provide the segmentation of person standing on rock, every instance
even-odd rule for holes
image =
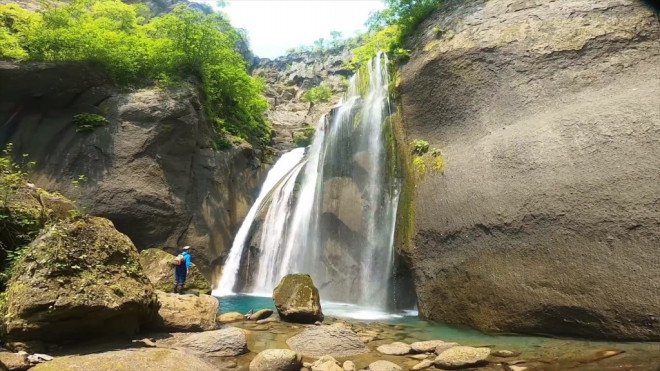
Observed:
[[[179,294],[183,294],[183,291],[187,275],[188,275],[191,263],[190,246],[184,246],[181,253],[174,259],[173,263],[175,267],[175,281],[174,292]]]

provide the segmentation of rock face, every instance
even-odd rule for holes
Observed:
[[[354,332],[340,325],[332,325],[330,326],[319,326],[308,329],[299,334],[292,337],[287,340],[287,345],[292,349],[307,357],[320,357],[326,355],[334,357],[348,357],[369,352],[369,350]]]
[[[410,243],[399,247],[412,263],[421,316],[431,319],[490,331],[537,332],[616,339],[660,340],[660,254],[660,208],[658,204],[660,141],[660,25],[656,14],[639,1],[621,0],[555,2],[504,0],[468,2],[448,1],[427,21],[411,44],[413,51],[410,61],[401,69],[402,110],[407,140],[423,139],[441,151],[445,171],[417,177]],[[438,35],[433,26],[447,30]]]
[[[307,323],[313,323],[317,321],[323,321],[324,316],[321,309],[319,291],[314,285],[310,276],[305,274],[291,274],[282,278],[280,282],[273,292],[273,299],[279,315],[282,320],[290,322]]]
[[[249,366],[249,371],[299,371],[302,366],[301,356],[292,350],[284,349],[268,349],[259,353],[251,362]]]
[[[118,232],[108,219],[91,217],[55,224],[32,242],[17,264],[9,284],[7,318],[5,322],[5,338],[9,341],[33,341],[56,342],[116,334],[131,335],[147,323],[157,311],[157,302],[153,287],[142,271],[137,250],[128,237]]]
[[[184,244],[195,247],[194,260],[206,278],[215,283],[213,267],[222,263],[228,252],[233,237],[255,197],[254,191],[262,181],[267,169],[259,162],[260,154],[246,144],[224,151],[214,150],[216,137],[203,111],[197,91],[192,85],[183,83],[170,90],[151,88],[125,92],[110,86],[104,75],[88,66],[79,64],[14,63],[0,62],[0,122],[6,123],[0,129],[0,143],[13,142],[16,153],[27,153],[37,164],[34,174],[35,184],[46,189],[56,189],[75,199],[89,214],[110,218],[119,231],[129,236],[139,250],[157,246],[173,254]],[[107,117],[108,124],[89,133],[76,132],[73,116],[82,113],[92,113]],[[79,175],[85,175],[87,179],[80,188],[72,187],[72,180]]]
[[[160,306],[158,313],[151,325],[151,329],[165,331],[180,331],[184,332],[197,331],[206,331],[216,329],[216,317],[218,310],[218,302],[216,298],[209,295],[182,295],[158,291],[157,293]]]
[[[152,348],[139,348],[135,349],[120,350],[82,355],[59,357],[49,362],[40,364],[31,369],[38,371],[67,371],[90,370],[105,371],[124,370],[135,370],[154,371],[163,370],[174,371],[184,369],[204,371],[218,370],[216,366],[187,352],[172,349]]]
[[[306,126],[316,126],[322,115],[327,113],[338,100],[338,94],[346,89],[341,77],[349,77],[352,73],[343,66],[350,58],[350,52],[342,50],[338,50],[318,56],[311,53],[299,53],[278,58],[274,60],[264,59],[257,59],[254,68],[253,75],[264,78],[267,84],[265,94],[271,107],[267,113],[268,119],[272,122],[275,133],[273,144],[275,149],[281,151],[288,151],[296,146],[293,140],[295,134],[304,132]],[[323,83],[332,90],[334,97],[328,102],[323,102],[311,105],[303,100],[304,92],[317,85]]]
[[[176,256],[159,249],[151,248],[142,251],[140,254],[140,261],[144,269],[145,273],[156,289],[166,292],[173,292],[174,270],[174,266],[172,262]],[[193,263],[186,278],[185,291],[190,291],[202,294],[210,294],[212,287],[208,280],[202,275],[197,266]]]

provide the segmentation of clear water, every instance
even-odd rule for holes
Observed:
[[[404,311],[392,313],[383,311],[377,308],[362,307],[354,304],[323,301],[321,303],[322,310],[325,316],[356,320],[377,321],[383,321],[395,323],[403,323],[417,318],[417,311]],[[237,312],[244,314],[252,310],[256,311],[260,309],[271,309],[275,310],[275,306],[271,297],[267,296],[244,294],[230,296],[218,297],[220,313]]]
[[[333,317],[346,320],[357,325],[369,327],[374,326],[386,330],[381,334],[387,334],[383,340],[367,343],[373,349],[380,344],[395,341],[409,342],[438,339],[470,346],[486,346],[496,349],[505,349],[522,353],[519,357],[512,359],[524,359],[531,370],[625,370],[656,371],[660,370],[660,343],[630,342],[610,342],[555,338],[537,336],[493,335],[469,329],[449,326],[419,319],[414,311],[398,313],[388,313],[349,304],[322,302],[322,309],[326,317],[326,322],[331,322]],[[254,353],[264,349],[287,347],[285,339],[302,330],[299,326],[280,324],[275,331],[261,331],[253,333],[251,349]],[[263,296],[236,295],[218,298],[221,313],[237,311],[243,313],[264,308],[275,309],[272,298]],[[379,353],[373,352],[361,358],[357,357],[351,359],[360,367],[365,367],[372,361],[383,358]],[[616,357],[598,361],[594,354],[605,349],[616,349],[624,352]],[[257,325],[246,322],[244,325],[254,329]],[[286,326],[297,328],[287,333]],[[394,357],[392,361],[400,361],[404,358]]]

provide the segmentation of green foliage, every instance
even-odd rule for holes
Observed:
[[[421,156],[427,152],[428,152],[429,148],[429,142],[422,140],[416,139],[418,140],[413,140],[410,144],[411,152],[415,155]]]
[[[27,244],[35,237],[41,226],[40,210],[32,210],[16,201],[14,197],[27,182],[28,173],[37,163],[27,161],[29,155],[23,154],[19,162],[13,161],[13,146],[10,142],[3,151],[3,157],[0,157],[0,253],[2,259],[0,265],[3,269],[0,273],[0,287],[4,287],[11,276],[15,262],[23,253]]]
[[[77,127],[76,132],[81,132],[85,133],[92,132],[95,128],[107,125],[109,121],[104,117],[98,114],[86,113],[81,113],[73,116],[73,124]]]
[[[247,63],[237,49],[244,44],[244,38],[240,31],[233,28],[228,21],[219,14],[205,14],[181,4],[166,15],[149,19],[149,9],[143,4],[126,4],[117,0],[73,0],[72,2],[48,9],[42,13],[23,10],[14,5],[0,5],[0,57],[25,60],[56,61],[84,61],[93,62],[103,67],[117,83],[129,83],[158,79],[160,87],[166,87],[176,80],[193,75],[201,81],[208,115],[213,119],[222,118],[222,128],[232,134],[255,143],[269,144],[273,130],[262,115],[269,106],[262,94],[264,87],[263,81],[252,78],[247,71]]]
[[[7,207],[8,205],[9,199],[20,187],[26,183],[29,172],[36,164],[35,162],[27,162],[29,156],[26,154],[22,154],[20,162],[16,162],[12,159],[13,155],[13,143],[8,143],[3,151],[2,150],[3,155],[0,159],[0,207]]]
[[[303,128],[303,132],[295,133],[293,137],[294,144],[299,147],[305,147],[310,145],[316,130],[313,126],[307,125]]]
[[[377,52],[382,51],[391,54],[396,61],[406,60],[410,55],[410,51],[403,48],[403,40],[411,34],[417,27],[439,4],[441,0],[385,0],[387,8],[381,11],[373,13],[367,22],[370,31],[358,47],[353,50],[353,57],[348,66],[352,69],[357,69],[375,56]]]
[[[332,96],[332,91],[329,86],[324,85],[320,85],[314,87],[310,89],[304,94],[303,99],[304,101],[309,102],[313,104],[320,102],[324,102],[329,101]]]
[[[367,37],[364,43],[360,46],[353,49],[353,57],[347,66],[352,69],[357,69],[373,58],[380,51],[387,53],[393,52],[399,46],[400,33],[400,29],[398,25],[392,25],[376,31],[371,32]]]
[[[120,296],[120,297],[124,295],[124,292],[122,288],[118,285],[111,285],[110,288],[113,292],[114,293],[118,296]]]

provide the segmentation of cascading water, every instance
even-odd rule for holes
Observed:
[[[289,167],[289,171],[272,189],[269,203],[260,214],[258,227],[252,228],[256,213],[251,210],[234,243],[222,275],[217,293],[228,293],[234,290],[237,276],[243,277],[242,288],[243,292],[269,295],[284,275],[291,273],[307,273],[311,275],[324,300],[347,302],[385,310],[392,294],[393,243],[396,212],[400,185],[397,176],[388,167],[392,161],[386,153],[384,127],[390,112],[388,89],[387,56],[381,53],[369,63],[366,76],[357,74],[352,78],[343,102],[319,122],[314,139],[303,160]],[[249,271],[239,275],[238,261],[248,261]],[[258,229],[250,239],[243,227],[247,231]],[[255,203],[254,209],[263,207]],[[259,195],[259,202],[266,198]]]
[[[218,296],[223,296],[233,294],[233,290],[239,270],[239,266],[244,245],[254,219],[264,200],[275,186],[286,176],[301,163],[304,155],[304,149],[298,148],[283,155],[275,164],[268,174],[258,197],[249,211],[244,220],[236,235],[229,255],[225,263],[222,275],[217,288],[213,291],[213,295]]]

